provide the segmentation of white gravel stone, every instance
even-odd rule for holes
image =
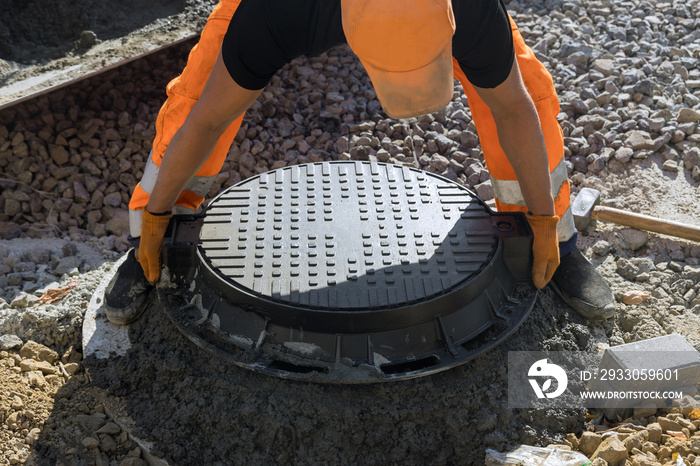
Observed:
[[[650,149],[654,148],[654,143],[650,136],[648,132],[635,130],[628,133],[627,138],[627,146],[633,150]]]
[[[15,335],[9,334],[0,335],[0,350],[11,350],[20,348],[23,344],[22,339]]]
[[[10,306],[14,308],[25,308],[30,306],[34,304],[38,299],[37,297],[32,295],[25,292],[19,292],[11,302]]]
[[[682,123],[691,122],[696,122],[700,120],[700,112],[690,108],[682,108],[678,113],[676,119],[677,121]]]
[[[673,160],[666,160],[662,166],[662,170],[670,172],[677,173],[679,170],[678,163]]]
[[[484,200],[489,200],[494,198],[494,192],[493,187],[491,183],[491,179],[479,184],[474,187],[478,196]]]

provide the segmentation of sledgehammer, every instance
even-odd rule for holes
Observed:
[[[700,242],[700,227],[673,221],[661,219],[641,214],[626,211],[614,208],[597,205],[600,199],[600,191],[590,188],[582,188],[571,207],[576,228],[580,231],[586,230],[591,219],[603,221],[663,234]]]

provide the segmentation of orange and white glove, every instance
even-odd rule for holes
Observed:
[[[551,279],[560,261],[557,231],[558,216],[546,216],[528,212],[526,216],[529,224],[533,232],[533,266],[532,270],[533,282],[537,289],[542,289]]]
[[[172,212],[167,212],[160,214],[151,214],[144,207],[142,217],[142,228],[138,255],[138,259],[143,269],[146,278],[152,286],[159,280],[161,268],[161,256],[162,244],[166,229],[172,216]]]

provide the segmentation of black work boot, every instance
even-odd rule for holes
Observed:
[[[562,257],[561,261],[553,276],[551,283],[556,292],[560,295],[565,302],[580,314],[590,320],[602,320],[612,317],[615,313],[615,300],[611,289],[605,280],[597,270],[577,248]]]
[[[145,312],[147,298],[153,287],[146,279],[141,266],[136,257],[135,249],[131,249],[108,285],[105,291],[104,307],[105,313],[109,321],[118,325],[127,325],[137,320]]]

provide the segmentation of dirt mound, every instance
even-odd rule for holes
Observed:
[[[172,325],[158,305],[152,304],[145,318],[129,328],[132,347],[125,356],[98,360],[89,357],[86,363],[94,385],[106,391],[110,398],[121,398],[121,412],[135,422],[132,432],[152,446],[151,452],[173,464],[220,464],[235,459],[236,464],[384,464],[388,463],[433,464],[477,464],[487,447],[499,449],[519,443],[532,443],[538,439],[553,442],[557,432],[573,431],[585,415],[584,411],[551,409],[541,411],[508,409],[506,372],[508,352],[545,349],[591,350],[595,340],[580,318],[567,309],[549,291],[542,294],[529,318],[513,336],[494,350],[458,368],[428,377],[402,382],[367,385],[327,385],[297,382],[269,377],[238,368],[197,348]]]

